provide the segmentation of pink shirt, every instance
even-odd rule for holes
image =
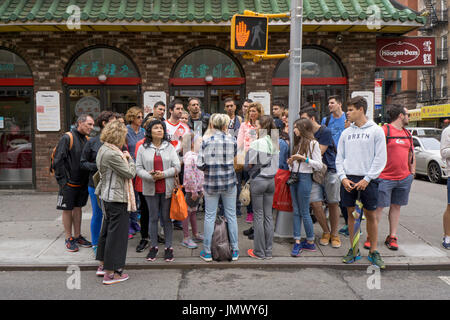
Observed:
[[[253,141],[257,140],[257,132],[256,127],[251,125],[250,122],[243,122],[240,127],[238,136],[237,141],[237,146],[239,150],[243,148],[246,153],[250,147],[250,145]]]

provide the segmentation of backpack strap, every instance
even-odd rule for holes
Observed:
[[[64,133],[67,134],[69,137],[70,141],[69,146],[69,150],[71,150],[73,146],[73,136],[72,132],[69,131],[69,132]]]
[[[327,116],[326,119],[325,125],[328,127],[329,123],[331,119],[331,114]]]

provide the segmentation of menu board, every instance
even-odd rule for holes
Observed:
[[[36,111],[37,131],[60,131],[61,127],[60,120],[60,97],[59,92],[55,91],[38,91],[36,94]]]

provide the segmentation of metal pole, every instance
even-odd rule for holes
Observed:
[[[295,120],[299,118],[300,105],[301,101],[301,72],[302,50],[302,0],[291,0],[291,10],[290,41],[289,84],[289,125],[290,149],[292,155],[293,145],[293,125]],[[274,234],[274,238],[292,238],[293,234],[292,224],[293,214],[290,212],[278,211],[277,218]]]
[[[303,4],[303,0],[291,0],[290,45],[289,80],[289,113],[288,117],[289,125],[290,148],[292,154],[294,138],[293,125],[295,120],[299,118],[301,99],[301,74],[302,52],[302,26]]]

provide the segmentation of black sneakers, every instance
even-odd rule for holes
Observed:
[[[164,258],[166,262],[170,262],[174,261],[173,252],[173,248],[166,248],[165,251]]]
[[[147,256],[147,261],[155,261],[156,259],[156,258],[158,251],[158,247],[151,247],[151,248]]]
[[[75,239],[78,246],[85,247],[83,248],[88,248],[92,247],[92,243],[84,238],[81,234],[79,237]]]
[[[245,236],[249,236],[249,235],[254,233],[254,231],[253,227],[251,227],[248,229],[243,231],[243,233]]]
[[[148,240],[142,239],[136,248],[136,252],[142,252],[149,247],[149,242]]]

